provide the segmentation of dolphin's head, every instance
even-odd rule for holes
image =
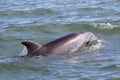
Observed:
[[[96,41],[100,39],[92,33],[91,32],[87,32],[85,33],[86,37],[86,40],[87,44],[91,44],[95,42],[98,42]]]

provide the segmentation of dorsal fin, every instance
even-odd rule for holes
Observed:
[[[41,47],[42,46],[38,43],[33,41],[26,40],[28,41],[24,41],[20,43],[23,44],[25,46],[26,46],[28,53],[26,54],[31,54],[33,52],[37,49]]]

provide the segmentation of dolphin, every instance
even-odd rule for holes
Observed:
[[[71,33],[62,37],[59,38],[46,44],[42,45],[39,44],[39,43],[32,41],[29,40],[23,41],[20,43],[23,44],[27,49],[27,54],[23,56],[31,57],[36,56],[44,56],[55,55],[64,54],[66,53],[78,51],[78,50],[83,48],[85,47],[90,43],[97,40],[99,38],[97,37],[91,32],[74,32],[76,33]]]

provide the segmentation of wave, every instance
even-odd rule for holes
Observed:
[[[99,34],[108,34],[106,35],[111,34],[120,34],[120,25],[119,24],[107,23],[90,23],[84,22],[86,23],[76,23],[64,24],[66,25],[64,26],[69,28],[69,31],[73,31],[73,32],[75,31],[79,31],[83,32],[84,31],[88,31]]]
[[[112,35],[116,34],[120,34],[120,25],[116,25],[115,23],[115,25],[110,23],[92,23],[92,25],[91,23],[92,27],[98,29],[98,32],[105,34],[112,34]]]
[[[120,28],[120,26],[114,25],[113,25],[110,23],[92,23],[91,25],[96,28],[103,29],[109,29]]]

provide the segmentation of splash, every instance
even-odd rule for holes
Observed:
[[[20,56],[24,56],[27,55],[28,52],[26,47],[24,45],[24,47],[21,53],[20,52]]]
[[[100,24],[93,23],[92,25],[97,28],[104,29],[113,29],[119,27],[117,25],[113,25],[110,23],[98,23]]]
[[[99,50],[103,48],[104,47],[103,42],[104,44],[104,40],[98,39],[98,40],[93,42],[88,46],[83,49],[83,52],[89,52]]]

